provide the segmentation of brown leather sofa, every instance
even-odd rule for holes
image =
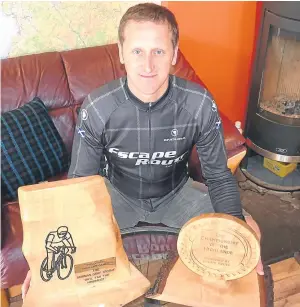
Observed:
[[[20,107],[30,101],[36,96],[40,97],[49,110],[49,113],[69,152],[71,150],[77,111],[84,99],[93,89],[102,85],[125,74],[124,66],[120,64],[116,43],[104,46],[80,49],[62,52],[50,52],[7,59],[2,60],[2,86],[1,90],[2,106],[1,113]],[[23,282],[29,267],[21,251],[23,234],[18,202],[1,202],[2,217],[1,267],[1,289],[8,289]],[[245,140],[227,117],[221,114],[223,123],[226,146],[229,159],[235,159],[233,171],[239,163],[245,151]],[[178,63],[173,69],[172,73],[195,82],[202,84],[200,79],[181,53],[179,53]],[[193,151],[189,164],[190,176],[197,181],[202,181],[201,168],[195,151]],[[65,173],[48,180],[58,180],[66,177]]]

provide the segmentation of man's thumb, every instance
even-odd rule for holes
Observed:
[[[262,258],[260,258],[256,268],[257,274],[262,275],[264,275],[264,270],[263,265],[261,259]]]

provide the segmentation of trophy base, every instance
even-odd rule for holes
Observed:
[[[61,290],[54,293],[50,293],[49,288],[39,289],[33,285],[34,291],[29,291],[22,306],[25,307],[57,307],[62,306],[83,307],[98,307],[102,306],[109,307],[123,306],[141,296],[149,289],[150,284],[146,278],[130,263],[130,274],[127,278],[107,281],[97,286],[91,287],[84,289],[77,288],[77,292],[65,289],[62,286]]]
[[[255,269],[245,276],[235,280],[214,280],[204,278],[187,268],[178,256],[172,259],[168,259],[163,266],[154,286],[150,289],[146,295],[147,298],[173,303],[185,306],[202,307],[240,307],[242,302],[243,307],[260,307],[265,305],[261,301],[261,295],[264,290],[259,281],[260,276],[256,273]]]

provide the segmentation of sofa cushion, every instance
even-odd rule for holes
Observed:
[[[4,193],[3,197],[8,200],[12,200],[17,199],[17,190],[20,186],[37,183],[59,174],[67,170],[69,162],[68,155],[64,144],[48,113],[44,104],[40,99],[36,97],[32,101],[17,109],[3,113],[1,117],[1,152],[2,156],[1,165],[2,169],[1,176],[1,183]]]
[[[76,103],[82,103],[86,96],[95,89],[111,81],[120,78],[126,74],[125,66],[120,63],[117,43],[103,46],[98,46],[86,48],[67,51],[62,52],[61,54],[68,78],[70,89]],[[179,51],[176,65],[171,67],[171,73],[179,77],[204,85],[186,59],[180,50]]]
[[[1,59],[1,113],[9,111],[20,107],[35,97],[40,97],[48,109],[54,109],[71,106],[73,103],[73,99],[69,89],[68,80],[61,57],[60,52],[48,52],[44,53],[27,55],[13,58]]]
[[[70,90],[76,102],[81,104],[88,94],[89,94],[95,89],[105,84],[126,75],[125,67],[120,63],[117,44],[110,44],[103,46],[98,46],[61,52],[62,57],[68,79]]]

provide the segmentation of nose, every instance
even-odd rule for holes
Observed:
[[[144,69],[146,73],[151,73],[153,71],[154,65],[153,59],[151,54],[148,55],[147,54],[145,58]]]

